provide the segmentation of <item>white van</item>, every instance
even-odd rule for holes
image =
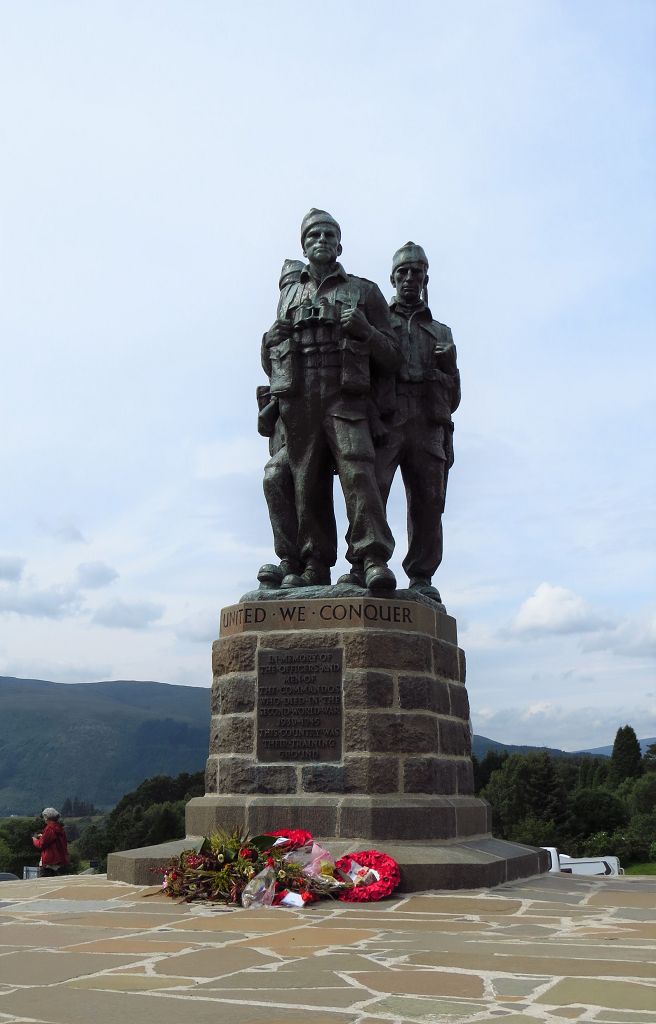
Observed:
[[[618,857],[605,855],[601,857],[587,858],[573,858],[563,853],[559,853],[557,849],[552,847],[543,847],[550,854],[550,865],[549,872],[557,874],[563,873],[592,876],[618,876],[624,874],[624,870],[621,866]]]

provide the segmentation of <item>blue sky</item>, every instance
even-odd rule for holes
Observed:
[[[261,382],[259,338],[274,316],[279,268],[284,257],[300,258],[298,224],[309,206],[328,208],[342,223],[345,269],[377,281],[387,295],[391,254],[409,237],[424,245],[431,263],[430,301],[434,316],[453,327],[463,382],[445,520],[445,558],[436,580],[467,652],[474,729],[499,740],[575,747],[605,743],[628,720],[642,736],[656,735],[654,230],[656,6],[629,2],[365,2],[320,9],[304,3],[159,3],[0,3],[0,114],[4,139],[0,175],[0,332],[3,400],[0,409],[0,673],[73,681],[123,677],[209,685],[209,641],[216,635],[219,609],[252,587],[257,567],[273,555],[261,484],[265,444],[255,431],[254,387]],[[396,571],[405,552],[404,497],[396,484],[389,517],[397,540]]]

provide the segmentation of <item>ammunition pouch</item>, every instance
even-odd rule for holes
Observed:
[[[271,438],[275,431],[276,423],[279,417],[279,406],[277,398],[273,397],[265,407],[261,409],[258,415],[258,433],[262,436]]]
[[[263,385],[256,387],[256,397],[258,408],[260,412],[268,405],[271,397],[269,385]]]
[[[292,393],[296,384],[296,341],[291,337],[283,340],[277,345],[271,347],[269,351],[271,366],[270,386],[272,395]]]
[[[370,363],[370,349],[369,342],[343,335],[340,341],[341,361],[341,387],[343,391],[353,394],[368,394],[371,388]]]

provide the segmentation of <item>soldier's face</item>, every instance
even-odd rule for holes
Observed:
[[[391,278],[398,298],[405,303],[413,303],[418,301],[427,278],[427,273],[424,264],[420,262],[409,262],[396,268]]]
[[[342,250],[337,230],[331,224],[317,224],[309,229],[304,236],[303,245],[303,251],[310,262],[323,265],[332,264],[336,261]]]

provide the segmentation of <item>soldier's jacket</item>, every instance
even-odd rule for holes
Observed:
[[[387,375],[391,381],[400,363],[399,347],[391,324],[389,310],[381,292],[373,282],[346,273],[339,263],[333,272],[319,284],[312,276],[308,266],[294,261],[286,261],[283,270],[277,319],[290,321],[293,329],[291,337],[268,349],[263,338],[262,351],[262,365],[271,381],[271,395],[290,396],[302,392],[306,375],[324,371],[324,376],[339,379],[339,387],[345,396],[369,396],[378,377]],[[340,323],[341,311],[358,306],[372,328],[367,340],[356,339],[343,330]],[[376,396],[384,400],[385,389],[375,386]],[[345,415],[351,404],[345,400]],[[380,412],[391,412],[389,407]]]
[[[447,426],[452,423],[451,415],[457,408],[460,402],[460,378],[456,360],[457,355],[450,328],[432,318],[431,310],[424,304],[409,316],[403,314],[395,301],[390,304],[392,322],[402,355],[402,363],[396,375],[396,408],[391,420],[392,425],[400,425],[412,417],[421,416],[431,423]]]

